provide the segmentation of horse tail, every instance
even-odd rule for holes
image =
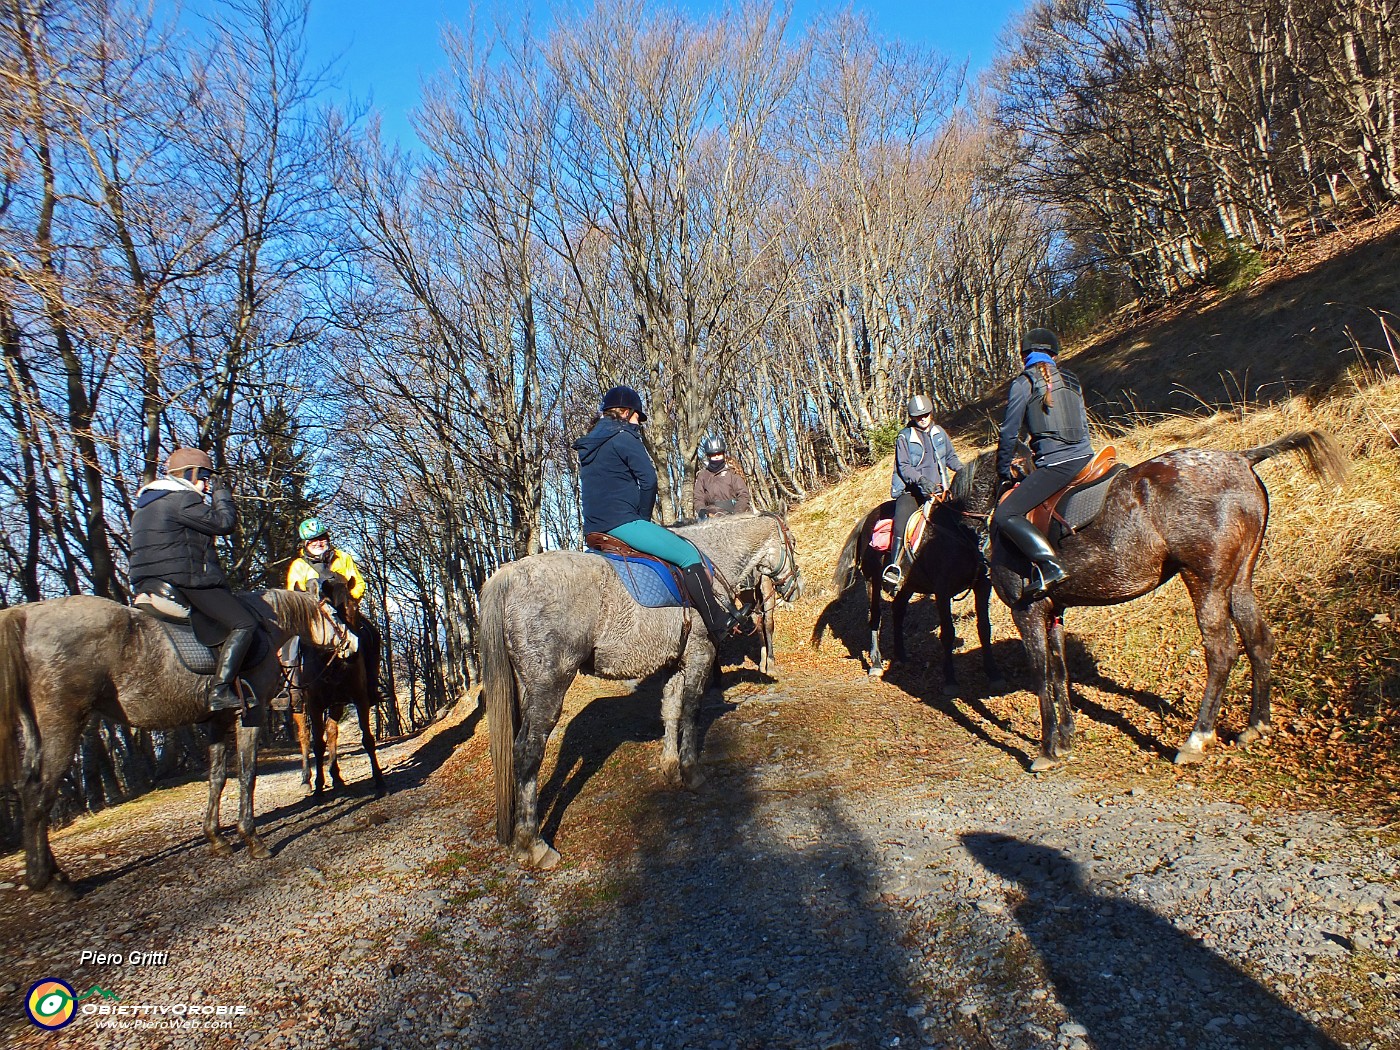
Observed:
[[[866,523],[863,519],[855,527],[847,538],[840,553],[832,581],[836,594],[832,600],[819,615],[814,625],[811,636],[811,643],[814,648],[820,648],[828,622],[839,600],[859,579],[858,560],[861,535]]]
[[[21,712],[29,706],[29,686],[23,654],[24,618],[19,609],[0,611],[0,785],[12,784],[19,775],[19,746],[18,735]]]
[[[508,578],[504,569],[490,577],[480,593],[478,607],[478,627],[481,657],[482,694],[488,720],[490,753],[493,770],[496,801],[496,833],[500,843],[509,844],[514,833],[516,794],[514,759],[514,743],[520,723],[519,702],[515,672],[508,649],[505,628],[505,612]]]
[[[1265,460],[1282,453],[1299,452],[1304,456],[1309,470],[1314,476],[1333,483],[1339,483],[1345,478],[1349,465],[1346,455],[1331,436],[1321,431],[1298,431],[1286,435],[1267,445],[1245,450],[1242,454],[1250,463],[1252,467]]]
[[[838,597],[855,585],[859,576],[858,566],[860,539],[866,523],[863,518],[850,533],[840,553],[832,581]]]

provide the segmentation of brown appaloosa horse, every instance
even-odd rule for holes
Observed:
[[[315,758],[314,794],[320,796],[325,790],[324,763],[329,752],[329,769],[333,786],[338,790],[345,787],[338,764],[339,724],[348,703],[354,706],[360,727],[362,743],[370,764],[376,798],[386,794],[385,780],[378,763],[370,716],[380,699],[378,689],[382,639],[375,623],[360,613],[359,603],[351,597],[345,579],[335,574],[320,583],[320,592],[359,639],[358,649],[348,657],[302,649],[302,688],[305,699],[305,711],[292,713],[301,750],[303,787],[311,791],[311,753]]]
[[[1065,656],[1064,609],[1117,604],[1142,596],[1180,574],[1191,597],[1204,644],[1207,679],[1195,727],[1176,755],[1177,764],[1198,762],[1212,742],[1226,682],[1240,651],[1237,633],[1252,666],[1252,700],[1248,726],[1236,741],[1242,747],[1270,732],[1270,693],[1273,640],[1253,590],[1253,571],[1263,543],[1269,510],[1268,493],[1253,467],[1276,454],[1300,452],[1314,476],[1336,483],[1345,475],[1346,457],[1327,434],[1314,431],[1291,433],[1267,445],[1238,452],[1186,448],[1172,451],[1122,471],[1110,483],[1098,518],[1061,542],[1059,555],[1069,575],[1044,598],[1028,603],[1021,598],[1028,564],[1014,547],[993,537],[990,577],[998,594],[1010,608],[1035,675],[1042,719],[1041,753],[1030,765],[1037,772],[1053,767],[1072,749],[1074,727]],[[978,474],[994,472],[994,453],[985,453],[971,467]]]
[[[893,661],[906,661],[903,633],[908,603],[915,594],[933,595],[937,601],[943,657],[944,692],[955,692],[957,683],[952,655],[959,642],[955,635],[951,603],[954,596],[970,589],[974,596],[977,627],[985,672],[990,684],[1000,686],[1002,679],[992,655],[989,607],[992,588],[982,550],[985,515],[971,514],[971,508],[990,504],[996,475],[965,470],[956,474],[948,499],[932,510],[923,540],[912,560],[901,586],[893,598]],[[813,647],[819,647],[832,610],[862,576],[866,584],[869,612],[869,673],[873,677],[882,677],[887,667],[880,650],[881,600],[881,575],[885,567],[885,552],[871,548],[871,535],[879,518],[892,516],[892,504],[886,501],[869,512],[850,533],[839,556],[833,580],[837,596],[818,617],[812,636]]]

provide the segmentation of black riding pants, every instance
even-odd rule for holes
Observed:
[[[192,607],[230,630],[251,629],[258,627],[258,618],[238,600],[227,587],[198,588],[182,587],[181,592]]]
[[[1091,456],[1048,467],[1039,467],[1030,473],[998,506],[992,518],[993,528],[999,527],[1008,517],[1023,517],[1058,490],[1064,488],[1084,467],[1090,460]]]
[[[911,517],[917,510],[922,503],[913,492],[906,489],[895,501],[893,530],[891,548],[892,555],[902,549],[903,539],[907,525]]]

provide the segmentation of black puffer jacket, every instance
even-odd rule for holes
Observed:
[[[131,546],[129,574],[135,587],[147,580],[162,580],[180,587],[201,588],[227,586],[227,581],[217,559],[213,537],[232,534],[236,523],[236,512],[229,488],[221,486],[212,492],[212,505],[207,505],[200,493],[186,482],[166,477],[143,487],[137,494],[136,507],[131,520]]]

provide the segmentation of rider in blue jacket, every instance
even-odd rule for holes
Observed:
[[[614,536],[635,549],[678,566],[689,595],[714,640],[728,636],[738,621],[735,609],[715,596],[712,580],[695,545],[668,529],[651,521],[658,489],[656,470],[642,442],[640,424],[647,420],[639,393],[628,386],[615,386],[605,393],[597,420],[589,433],[572,444],[579,457],[579,474],[584,533],[602,532]]]
[[[1016,446],[1023,432],[1028,433],[1035,467],[997,507],[991,523],[1033,563],[1034,574],[1023,596],[1028,602],[1042,597],[1067,574],[1047,539],[1026,517],[1031,510],[1066,485],[1084,468],[1093,456],[1086,410],[1078,379],[1056,366],[1061,343],[1053,331],[1039,328],[1028,331],[1022,338],[1024,369],[1011,383],[998,446],[997,471],[1004,484],[1014,481],[1012,469]]]
[[[895,499],[893,532],[888,563],[882,577],[888,588],[897,589],[903,581],[902,553],[905,529],[916,508],[947,491],[954,473],[962,469],[963,465],[945,431],[932,421],[933,404],[927,395],[920,393],[911,397],[907,404],[908,424],[897,436],[895,462],[891,485],[891,498]]]

